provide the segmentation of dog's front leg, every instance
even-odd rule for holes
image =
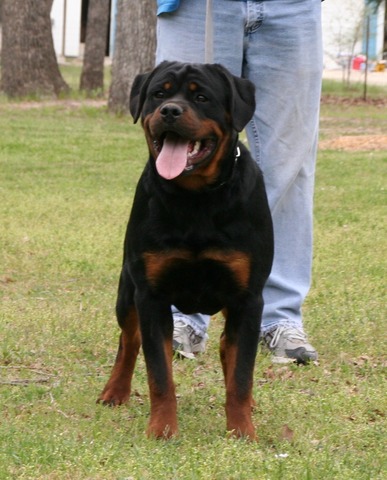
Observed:
[[[142,295],[136,297],[136,303],[139,313],[144,355],[147,368],[151,407],[150,418],[147,433],[149,437],[162,438],[170,438],[178,433],[177,416],[177,406],[172,371],[172,362],[173,352],[172,348],[173,322],[170,305],[159,301],[151,295]]]
[[[223,313],[226,319],[225,329],[221,338],[220,353],[225,380],[226,392],[226,404],[227,430],[237,437],[246,437],[252,440],[257,439],[251,416],[252,407],[254,403],[252,395],[253,375],[256,354],[257,350],[262,308],[262,301],[252,296],[235,305],[224,309]]]
[[[116,406],[125,403],[129,398],[131,390],[131,382],[134,369],[141,342],[137,313],[133,305],[125,308],[124,313],[118,318],[121,328],[121,332],[118,350],[115,363],[109,380],[97,401],[105,405]]]

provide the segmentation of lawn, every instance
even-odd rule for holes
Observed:
[[[79,105],[65,99],[55,104],[0,101],[0,248],[0,479],[139,480],[145,479],[272,480],[312,479],[379,480],[386,478],[386,411],[385,272],[386,268],[385,189],[387,149],[371,138],[383,137],[387,129],[387,115],[380,105],[337,101],[322,105],[321,140],[316,179],[314,284],[304,308],[306,328],[321,357],[317,366],[273,366],[264,351],[258,354],[253,388],[257,404],[253,415],[260,441],[253,443],[227,438],[225,430],[223,381],[218,354],[218,341],[223,319],[213,318],[207,352],[194,361],[174,360],[179,409],[180,437],[167,442],[146,439],[144,433],[150,408],[143,356],[139,358],[133,382],[134,395],[128,405],[113,410],[94,403],[108,378],[115,355],[119,332],[114,315],[115,296],[120,268],[123,237],[136,183],[145,162],[146,150],[140,128],[128,118],[111,116],[102,105]],[[337,149],[334,139],[352,137]],[[370,139],[365,147],[361,140],[366,136]]]

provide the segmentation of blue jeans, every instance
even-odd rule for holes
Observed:
[[[264,308],[262,322],[262,333],[266,332],[281,324],[302,328],[302,305],[311,285],[314,175],[317,145],[322,69],[321,0],[274,0],[256,1],[213,0],[213,60],[227,67],[233,74],[247,78],[255,84],[257,105],[253,120],[245,127],[251,152],[263,171],[274,225],[275,251],[273,268],[264,290]],[[157,32],[158,43],[156,61],[173,60],[188,62],[203,62],[205,57],[205,28],[206,0],[181,0],[179,9],[174,13],[163,14],[158,17]],[[187,319],[198,334],[206,332],[209,321],[208,316],[196,315]],[[173,309],[175,315],[182,315]]]

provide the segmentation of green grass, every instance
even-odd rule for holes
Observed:
[[[385,197],[386,151],[348,153],[326,150],[319,152],[316,191],[314,284],[304,309],[305,322],[312,341],[320,352],[320,364],[306,367],[273,367],[265,353],[258,353],[254,389],[257,405],[254,415],[260,442],[252,443],[226,438],[223,383],[217,348],[223,320],[215,318],[211,324],[207,352],[195,362],[175,361],[174,368],[178,394],[180,437],[167,442],[146,439],[144,433],[149,413],[149,399],[143,357],[137,364],[133,384],[135,394],[127,406],[110,410],[94,403],[108,377],[114,359],[119,332],[114,316],[114,303],[120,266],[123,237],[136,183],[145,162],[146,150],[140,129],[128,119],[108,115],[103,107],[70,108],[66,102],[50,107],[27,109],[16,103],[1,102],[0,107],[0,248],[0,479],[177,479],[360,480],[385,478],[386,386],[383,374],[386,365],[385,324]],[[377,106],[322,105],[322,130],[324,138],[357,132],[386,131],[386,116]]]
[[[364,90],[364,83],[360,82],[350,81],[349,86],[346,82],[326,79],[323,79],[323,94],[336,96],[340,98],[344,97],[353,99],[358,98],[363,98]],[[380,99],[386,99],[387,88],[386,86],[374,85],[367,83],[367,98],[371,100]]]
[[[70,59],[66,64],[60,65],[60,69],[63,77],[66,82],[71,90],[70,96],[73,98],[77,98],[81,99],[87,97],[87,94],[84,92],[79,92],[80,78],[81,70],[81,66],[77,60],[71,61]],[[93,92],[88,94],[89,97],[98,97],[102,93],[107,94],[110,84],[111,80],[111,66],[105,66],[104,71],[104,92]]]

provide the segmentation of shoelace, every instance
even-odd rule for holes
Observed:
[[[193,345],[197,345],[201,343],[202,339],[202,337],[196,334],[192,327],[188,326],[189,328],[189,337]]]
[[[270,343],[269,346],[274,349],[277,345],[281,336],[283,335],[288,338],[294,340],[299,341],[306,342],[306,337],[305,333],[300,330],[293,327],[283,326],[279,326],[276,330]]]
[[[202,337],[196,334],[195,333],[194,329],[189,325],[188,325],[183,322],[178,320],[174,325],[174,336],[179,337],[179,336],[184,334],[184,332],[188,332],[188,336],[193,345],[197,345],[198,344],[202,341]]]

